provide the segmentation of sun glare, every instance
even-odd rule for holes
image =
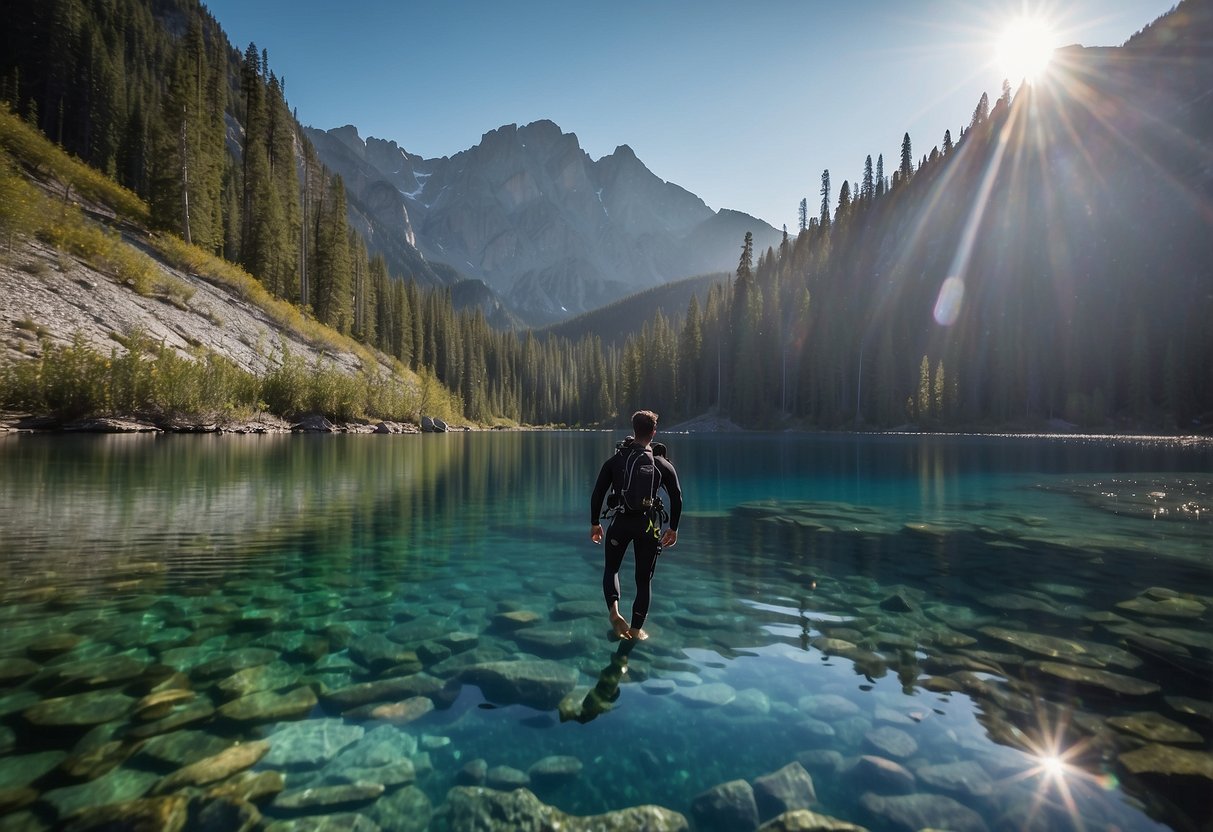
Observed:
[[[1005,27],[997,41],[994,60],[1001,73],[1016,87],[1023,79],[1031,82],[1040,77],[1047,68],[1057,44],[1057,34],[1049,24],[1041,18],[1023,17],[1012,21]]]

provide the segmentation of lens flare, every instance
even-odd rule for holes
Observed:
[[[934,308],[934,319],[940,326],[950,326],[955,323],[959,316],[961,310],[965,287],[964,282],[961,278],[953,275],[946,278],[940,288]]]

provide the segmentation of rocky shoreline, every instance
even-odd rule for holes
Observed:
[[[291,433],[404,434],[466,432],[481,429],[473,425],[448,425],[441,420],[423,416],[421,423],[388,421],[346,422],[332,422],[323,416],[314,414],[295,420],[287,420],[270,413],[260,413],[244,419],[216,419],[208,421],[198,421],[173,418],[159,419],[135,416],[101,416],[70,420],[27,414],[0,414],[0,433],[89,433],[112,434],[165,433],[190,434],[287,434]]]

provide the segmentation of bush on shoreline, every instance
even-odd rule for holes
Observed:
[[[288,419],[314,412],[336,421],[375,419],[418,422],[421,412],[451,419],[461,412],[461,403],[429,375],[420,376],[417,386],[377,369],[350,375],[323,361],[310,364],[285,350],[277,367],[260,377],[216,354],[198,348],[188,357],[137,332],[123,340],[124,353],[114,349],[108,357],[86,344],[79,333],[66,345],[43,340],[39,358],[0,361],[0,406],[67,420],[93,416],[140,416],[151,420],[204,421],[245,417],[262,410]]]

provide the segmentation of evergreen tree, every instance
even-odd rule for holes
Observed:
[[[875,195],[879,197],[883,195],[887,190],[887,185],[885,180],[883,160],[883,154],[879,154],[876,165],[875,177],[876,181],[875,186]]]
[[[828,169],[824,169],[821,176],[821,184],[820,189],[821,203],[819,217],[819,226],[824,231],[828,231],[830,226],[830,175]]]
[[[901,150],[901,159],[898,174],[899,183],[903,186],[907,183],[913,175],[914,170],[911,141],[908,132],[904,134]]]
[[[989,100],[987,94],[983,92],[973,114],[969,128],[971,130],[984,123],[989,118]]]
[[[799,207],[799,229],[802,233],[806,230],[808,222],[808,215],[807,198],[802,198]]]
[[[839,199],[835,214],[835,223],[838,224],[844,221],[850,211],[852,202],[849,182],[845,179],[839,191]]]
[[[318,219],[317,252],[315,274],[316,299],[315,310],[317,319],[344,334],[349,334],[352,324],[351,259],[349,248],[344,185],[340,176],[334,176]]]
[[[861,200],[866,203],[870,203],[874,199],[876,192],[872,158],[869,153],[866,157],[860,195]]]
[[[1012,100],[1012,90],[1011,85],[1008,79],[1004,78],[1002,82],[1000,100],[1006,107],[1010,107]]]
[[[943,140],[943,152],[945,156],[950,154],[953,150],[953,141],[951,136],[950,129],[946,129]]]

